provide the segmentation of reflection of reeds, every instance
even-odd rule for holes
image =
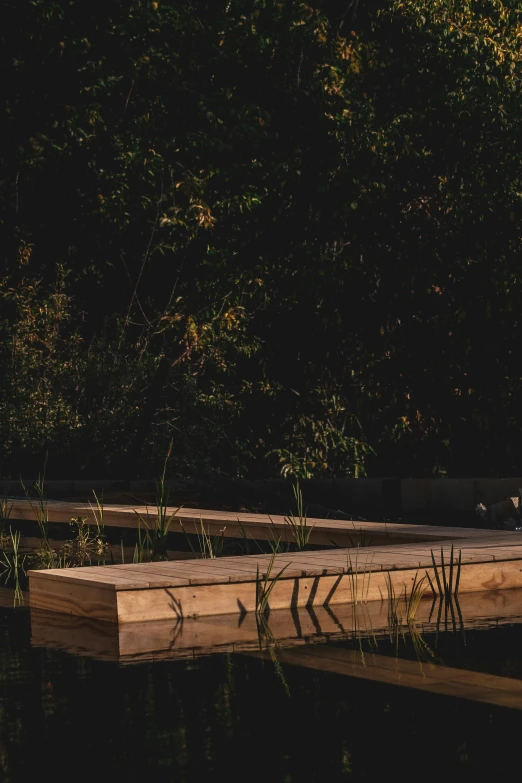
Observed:
[[[364,661],[364,655],[362,647],[362,640],[360,632],[359,617],[360,608],[368,601],[368,595],[370,586],[372,561],[368,564],[368,557],[366,556],[362,573],[359,567],[359,551],[357,547],[354,561],[353,562],[350,554],[347,555],[347,564],[346,573],[349,578],[350,589],[353,608],[353,633],[354,639],[358,640],[361,654]]]
[[[424,639],[418,629],[414,621],[408,622],[408,629],[410,637],[412,641],[416,656],[419,662],[430,661],[436,661],[436,655]]]
[[[19,551],[20,545],[20,533],[18,530],[13,533],[10,527],[9,533],[12,552],[3,551],[0,564],[4,569],[3,573],[6,575],[6,581],[12,577],[14,580],[14,604],[15,606],[23,602],[23,595],[20,583],[20,571],[25,575],[24,565],[26,557],[25,555],[21,556]]]
[[[290,690],[280,662],[277,656],[277,650],[280,649],[276,639],[270,628],[267,616],[264,614],[256,614],[256,618],[259,647],[261,653],[267,651],[273,664],[276,675],[281,682],[288,697],[290,697]]]
[[[415,620],[417,611],[428,585],[426,576],[419,577],[419,570],[417,568],[409,595],[406,586],[396,595],[390,573],[387,576],[388,602],[388,622],[390,641],[394,642],[396,655],[398,655],[399,643],[400,639],[406,642],[406,632],[409,634],[418,660],[423,661],[436,658],[434,654],[423,638],[416,625]]]
[[[419,572],[417,569],[410,594],[407,597],[405,588],[406,613],[407,623],[413,622],[420,602],[428,586],[426,576],[419,579]]]
[[[367,641],[370,653],[378,651],[378,644],[377,637],[373,628],[370,614],[366,605],[362,603],[353,607],[353,614],[352,635],[354,640],[358,642],[362,657],[364,663],[364,656],[362,648],[362,643],[363,639]]]
[[[13,505],[6,496],[0,498],[0,536],[4,534],[5,526],[8,522],[12,511]]]

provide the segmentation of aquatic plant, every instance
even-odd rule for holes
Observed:
[[[270,534],[266,539],[270,551],[275,554],[288,553],[292,548],[292,542],[284,541],[281,533],[276,530],[275,523],[269,515],[270,523],[271,523]],[[260,551],[264,551],[259,546]]]
[[[58,550],[53,549],[49,541],[45,546],[41,546],[26,556],[31,564],[31,568],[38,570],[61,568],[67,568],[73,565],[73,541],[65,541],[62,547]]]
[[[454,547],[452,543],[450,553],[449,562],[446,566],[444,559],[444,552],[442,546],[440,551],[441,555],[440,572],[436,562],[433,550],[431,550],[432,565],[437,589],[436,591],[428,571],[425,572],[432,591],[434,595],[438,594],[449,601],[453,597],[457,597],[460,583],[462,551],[459,550],[458,560],[454,558]]]
[[[196,531],[197,549],[193,543],[193,539],[186,531],[181,520],[179,523],[188,544],[195,557],[205,559],[212,559],[222,556],[224,545],[224,535],[226,526],[221,529],[217,534],[212,535],[206,530],[202,519],[200,517],[200,530],[195,526]]]
[[[145,517],[135,510],[139,520],[138,531],[138,542],[135,555],[140,559],[136,562],[142,562],[146,551],[150,559],[166,559],[166,549],[167,539],[173,519],[181,509],[180,505],[171,512],[169,507],[170,495],[170,488],[166,478],[167,465],[171,455],[173,446],[173,440],[171,440],[164,460],[162,472],[155,482],[156,506],[156,513],[153,523],[149,518],[149,511],[147,506]],[[144,533],[142,533],[141,525],[143,526]]]
[[[48,546],[48,528],[49,522],[47,500],[45,496],[44,482],[45,472],[45,464],[44,470],[34,483],[34,487],[35,497],[27,490],[21,478],[20,481],[24,492],[39,528],[43,546]]]
[[[11,528],[9,530],[9,536],[11,543],[11,552],[3,550],[0,565],[4,568],[3,572],[6,576],[6,581],[12,578],[14,579],[14,604],[15,606],[23,602],[23,594],[20,583],[20,570],[24,576],[25,572],[24,566],[27,555],[20,555],[20,531],[13,532]]]
[[[290,529],[297,551],[305,550],[308,545],[309,541],[314,525],[310,526],[308,523],[306,512],[304,511],[303,498],[302,492],[298,480],[293,487],[294,499],[295,497],[297,511],[296,515],[291,513],[284,517],[284,520]]]
[[[354,562],[350,554],[347,555],[347,563],[346,574],[350,577],[350,581],[352,601],[355,607],[360,603],[364,603],[368,601],[368,597],[372,572],[371,568],[374,556],[373,554],[368,564],[368,556],[366,555],[362,572],[359,566],[359,552],[357,546]],[[362,582],[361,589],[359,589],[359,583],[362,575]]]
[[[276,554],[272,553],[270,561],[264,576],[261,578],[258,564],[256,568],[256,584],[255,607],[255,612],[258,617],[267,615],[269,610],[269,598],[272,591],[275,586],[288,566],[288,564],[283,567],[277,575],[272,576],[272,570],[274,565]]]
[[[408,597],[405,588],[406,616],[407,622],[410,623],[414,621],[417,610],[421,600],[428,586],[428,582],[426,576],[419,578],[419,570],[417,569],[411,590]]]
[[[93,489],[93,493],[95,500],[95,506],[89,500],[89,505],[96,527],[98,538],[105,538],[104,511],[104,504],[103,491],[102,489],[101,501],[98,497],[95,491]]]
[[[5,528],[5,526],[9,521],[13,506],[6,495],[0,498],[0,534],[2,534]]]
[[[403,623],[402,604],[401,606],[402,589],[397,597],[391,577],[390,572],[386,573],[386,581],[388,596],[388,625],[390,636],[390,641],[395,640],[395,650],[398,655],[399,636],[404,635],[402,627]]]
[[[390,640],[395,642],[395,652],[398,656],[399,644],[400,639],[405,643],[407,633],[411,639],[417,659],[421,662],[435,660],[436,656],[422,636],[415,622],[417,610],[428,586],[427,576],[419,577],[419,569],[417,569],[409,595],[406,586],[396,595],[390,573],[387,574],[388,605],[388,624]]]
[[[76,534],[75,538],[70,542],[65,542],[70,544],[70,551],[65,553],[62,548],[62,556],[68,554],[71,561],[74,559],[79,566],[83,566],[87,564],[91,564],[93,558],[97,558],[97,564],[104,564],[108,548],[108,544],[101,534],[98,534],[99,529],[93,534],[87,518],[79,517],[71,519],[71,525],[75,528]]]
[[[280,647],[269,625],[268,617],[264,614],[256,614],[256,621],[259,647],[263,660],[267,652],[273,665],[275,673],[282,685],[288,697],[290,697],[290,690],[280,661],[277,654]]]
[[[292,546],[291,542],[281,540],[283,536],[279,533],[271,516],[267,515],[271,524],[269,529],[270,535],[266,539],[270,552],[275,554],[288,553]],[[254,544],[259,553],[264,554],[266,553],[256,538],[249,537],[245,528],[240,519],[236,518],[240,529],[242,538],[245,545],[245,554],[251,554],[251,544]]]

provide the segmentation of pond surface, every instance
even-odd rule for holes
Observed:
[[[521,768],[522,711],[492,703],[422,690],[423,678],[433,670],[432,660],[445,671],[468,670],[509,678],[514,690],[522,687],[522,623],[510,623],[435,632],[431,627],[422,637],[430,651],[419,664],[418,649],[407,634],[398,640],[382,635],[377,639],[333,637],[313,646],[313,636],[299,646],[275,648],[262,659],[255,650],[219,653],[126,664],[113,660],[100,660],[87,649],[83,655],[43,645],[32,637],[30,609],[0,608],[0,779],[6,782],[35,780],[43,775],[54,780],[169,781],[311,781],[412,779],[487,780],[500,775],[513,778]],[[401,667],[413,666],[419,673],[414,688],[401,684],[373,680],[368,662],[394,663],[397,651]],[[326,650],[355,660],[367,678],[320,669]],[[304,650],[319,653],[311,667],[284,662]],[[492,695],[483,697],[495,701],[495,688],[487,681]]]

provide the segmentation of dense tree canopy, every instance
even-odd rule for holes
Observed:
[[[230,475],[341,475],[508,474],[522,470],[520,373],[517,347],[520,340],[522,189],[522,14],[515,0],[317,0],[192,0],[188,3],[109,0],[97,7],[85,0],[4,0],[2,32],[0,231],[4,273],[0,288],[0,444],[3,474],[36,467],[47,451],[53,472],[147,475],[173,436],[177,470],[185,475],[217,470]]]

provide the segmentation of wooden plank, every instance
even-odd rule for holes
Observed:
[[[156,587],[190,584],[188,579],[173,577],[161,581],[153,576],[148,579],[133,572],[129,574],[115,574],[110,572],[108,567],[101,567],[101,571],[94,570],[98,567],[89,567],[85,568],[51,569],[27,572],[30,580],[39,581],[50,579],[77,584],[92,582],[101,588],[114,590],[125,589],[141,589],[145,586]]]
[[[229,581],[230,571],[234,572],[234,569],[212,568],[212,561],[207,561],[203,560],[199,561],[194,560],[187,564],[186,561],[179,563],[175,562],[167,563],[151,563],[133,564],[128,566],[124,566],[125,573],[131,573],[144,580],[162,577],[167,580],[171,577],[184,580],[188,585],[195,579],[201,579],[208,583],[224,581]],[[110,569],[117,573],[120,566],[106,566],[105,568]],[[244,575],[244,571],[239,571],[240,575]],[[203,564],[203,567],[198,567],[198,564]]]
[[[49,611],[95,618],[107,622],[117,622],[118,618],[116,597],[117,591],[104,589],[90,582],[85,582],[80,585],[65,580],[53,579],[40,580],[32,578],[30,582],[29,601],[31,607],[42,609]]]
[[[31,570],[27,572],[30,582],[44,582],[47,580],[52,580],[74,584],[83,584],[91,582],[101,589],[115,590],[122,586],[126,589],[130,589],[134,587],[141,587],[144,585],[135,579],[127,577],[120,579],[115,579],[108,575],[102,576],[79,571],[80,569],[48,569],[44,570]]]

